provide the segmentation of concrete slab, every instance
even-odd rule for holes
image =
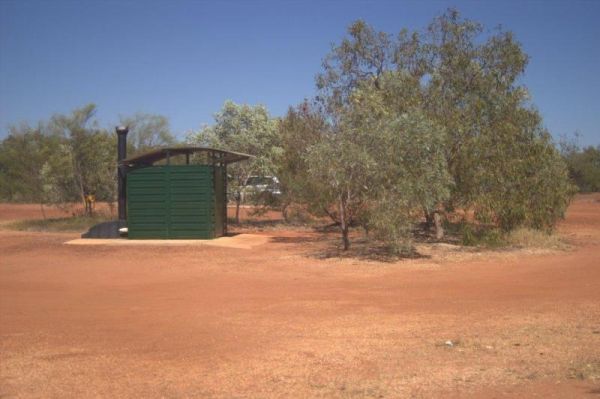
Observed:
[[[115,239],[95,239],[81,238],[65,242],[66,245],[87,245],[92,246],[96,245],[119,246],[210,246],[243,249],[251,249],[254,247],[265,244],[272,238],[269,236],[250,234],[238,234],[233,236],[221,237],[211,240],[189,239],[174,239],[170,240],[158,239],[145,239],[135,240],[123,238]]]

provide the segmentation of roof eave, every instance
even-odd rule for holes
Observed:
[[[118,163],[129,166],[139,164],[150,165],[161,160],[165,159],[170,156],[198,153],[200,152],[211,153],[212,163],[223,163],[227,164],[245,160],[255,157],[251,155],[238,152],[224,150],[207,147],[166,147],[139,155],[127,158]],[[219,158],[214,156],[215,153],[219,154]]]

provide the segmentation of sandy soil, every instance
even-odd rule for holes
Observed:
[[[98,239],[82,238],[66,241],[65,244],[70,245],[95,246],[124,246],[133,247],[137,246],[158,247],[166,247],[182,246],[186,247],[201,246],[210,246],[240,249],[251,249],[268,243],[272,238],[271,236],[254,234],[241,233],[239,234],[224,236],[212,239],[180,239],[174,240],[156,239],[130,240],[126,238],[118,239]]]
[[[250,249],[197,246],[79,246],[62,244],[78,235],[0,231],[0,397],[40,398],[91,397],[183,397],[252,398],[286,397],[424,397],[542,397],[547,398],[596,397],[600,396],[600,195],[577,197],[560,229],[575,246],[570,251],[547,253],[520,251],[497,252],[469,257],[433,257],[390,262],[322,256],[338,237],[306,231],[270,231],[268,242]],[[16,206],[0,205],[0,219],[22,218]]]

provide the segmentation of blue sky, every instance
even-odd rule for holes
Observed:
[[[32,123],[49,118],[54,113],[65,113],[93,101],[98,107],[98,118],[103,126],[114,126],[119,116],[142,112],[162,114],[169,118],[173,132],[183,138],[183,133],[212,122],[212,117],[227,99],[242,103],[266,105],[273,115],[282,115],[289,106],[315,94],[314,77],[330,47],[344,36],[346,27],[354,20],[362,18],[379,30],[395,33],[402,28],[421,29],[448,7],[457,7],[465,17],[481,21],[488,29],[500,25],[514,33],[532,59],[522,82],[529,88],[533,102],[541,110],[546,125],[556,137],[579,131],[584,145],[600,145],[600,1],[265,1],[168,1],[0,0],[0,137],[5,136],[8,125],[25,121]]]

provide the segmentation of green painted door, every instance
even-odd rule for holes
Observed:
[[[154,166],[135,170],[127,174],[127,213],[128,235],[131,239],[150,238],[215,238],[215,211],[213,175],[213,167],[205,165],[166,165],[164,166]]]

